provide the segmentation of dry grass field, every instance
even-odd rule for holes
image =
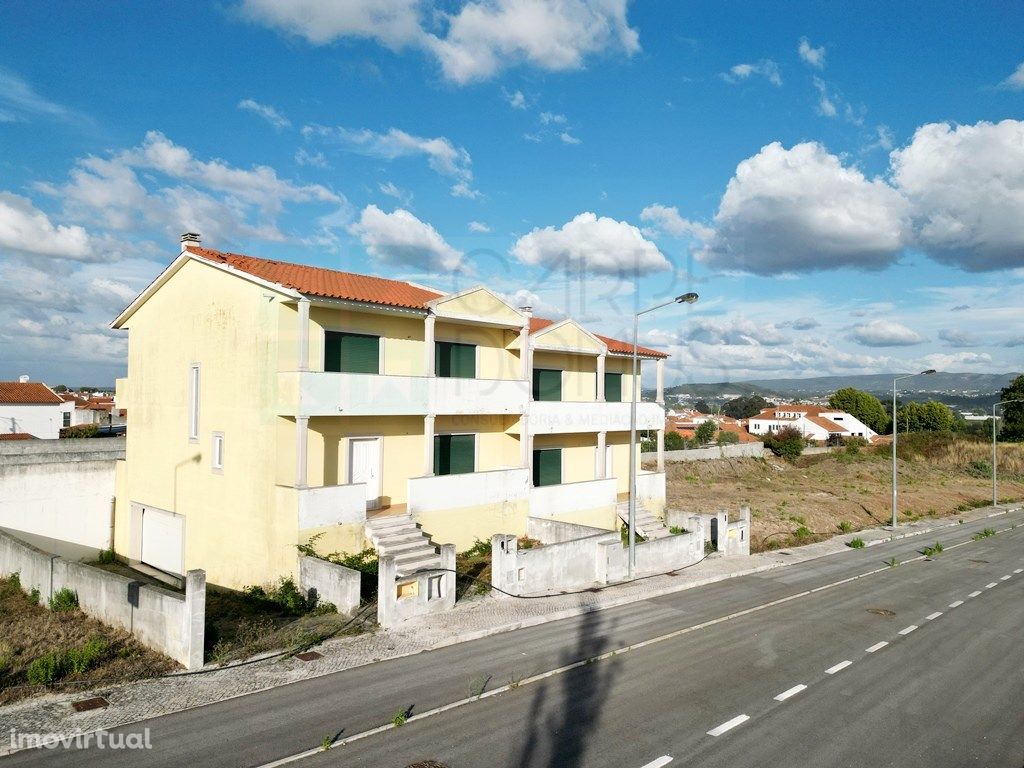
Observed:
[[[798,458],[793,464],[776,457],[764,459],[724,459],[667,465],[667,502],[670,507],[702,512],[724,509],[734,511],[744,504],[752,508],[752,549],[756,551],[809,543],[849,530],[887,525],[891,518],[891,465],[888,445]],[[991,503],[991,444],[941,435],[913,434],[899,440],[898,463],[900,521],[949,516]],[[1000,501],[1024,499],[1024,443],[999,445]]]

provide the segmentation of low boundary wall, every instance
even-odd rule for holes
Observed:
[[[761,458],[766,453],[762,442],[752,442],[750,443],[738,443],[720,446],[672,451],[665,451],[664,456],[666,462],[683,462],[729,458]],[[640,459],[645,462],[657,460],[657,452],[643,452]]]
[[[351,615],[359,608],[360,600],[361,572],[317,558],[308,556],[299,556],[299,579],[300,589],[305,592],[308,599],[332,603],[340,614]]]
[[[576,539],[607,533],[609,530],[580,524],[564,522],[547,518],[540,518],[531,516],[527,518],[527,536],[538,540],[543,544],[556,544]]]
[[[81,611],[108,624],[125,629],[145,644],[171,657],[189,669],[202,668],[205,625],[205,573],[202,569],[187,572],[183,595],[47,553],[0,531],[0,576],[6,577],[18,572],[22,588],[28,593],[37,588],[41,602],[46,603],[58,591],[65,588],[76,592]]]

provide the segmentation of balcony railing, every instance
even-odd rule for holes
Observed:
[[[507,469],[459,474],[418,477],[408,479],[408,511],[413,514],[430,511],[516,501],[528,498],[530,489],[530,470],[523,468]]]
[[[666,477],[665,472],[646,472],[642,471],[637,473],[636,479],[637,495],[638,499],[647,499],[664,501],[666,497]]]
[[[617,497],[616,490],[617,478],[609,478],[538,487],[530,489],[530,517],[551,517],[574,512],[587,511],[615,505]]]
[[[627,431],[630,425],[630,402],[575,402],[537,401],[530,404],[530,431],[535,434],[548,434],[608,431]],[[665,412],[663,407],[654,403],[642,402],[637,404],[637,429],[662,429],[665,424]]]
[[[322,416],[335,415],[358,416],[410,415],[519,414],[524,413],[529,394],[528,383],[522,380],[477,379],[316,372],[283,372],[279,375],[278,414],[293,416]]]
[[[297,516],[299,530],[349,523],[365,523],[367,502],[365,483],[299,488],[291,486],[278,486],[279,507],[282,511],[293,510]]]

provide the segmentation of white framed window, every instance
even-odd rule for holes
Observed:
[[[223,474],[224,462],[224,458],[225,440],[223,432],[214,432],[212,437],[211,458],[211,467],[213,472],[219,474]]]
[[[199,436],[200,381],[200,363],[195,363],[191,365],[189,375],[189,406],[188,416],[189,420],[188,429],[189,442],[198,442]]]
[[[71,426],[71,413],[68,411],[64,411],[62,415],[62,426],[67,427]]]

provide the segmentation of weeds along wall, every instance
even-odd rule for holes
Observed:
[[[200,570],[188,571],[184,595],[138,582],[128,578],[44,552],[6,533],[0,532],[0,577],[18,574],[22,589],[28,594],[37,589],[41,603],[48,604],[51,597],[64,588],[76,593],[81,611],[105,623],[128,631],[146,645],[171,657],[190,670],[202,667],[205,624],[205,573]]]

